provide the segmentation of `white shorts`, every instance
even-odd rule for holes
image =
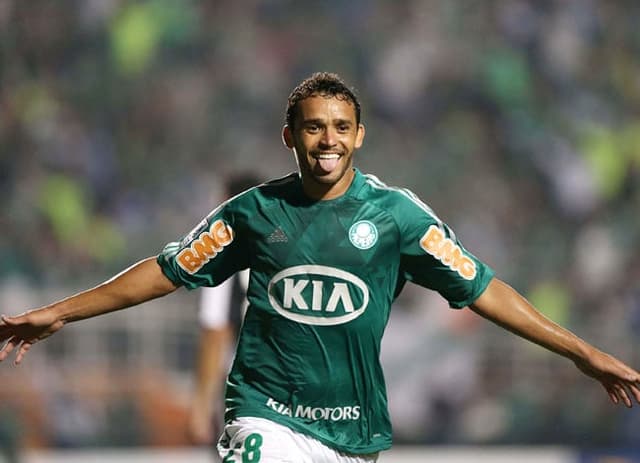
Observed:
[[[223,463],[375,463],[378,458],[378,453],[374,453],[362,455],[347,454],[331,448],[313,438],[294,431],[289,428],[266,419],[249,417],[241,417],[227,424],[217,446]]]

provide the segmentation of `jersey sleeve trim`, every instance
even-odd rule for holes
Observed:
[[[478,299],[484,292],[493,278],[494,276],[494,271],[490,268],[484,265],[485,273],[484,278],[482,278],[481,282],[478,286],[477,290],[469,297],[463,301],[449,301],[449,306],[453,309],[461,309],[466,307],[470,305]]]
[[[162,273],[176,286],[183,286],[184,283],[173,270],[167,261],[166,254],[162,253],[157,256],[156,260],[161,269]],[[165,249],[166,252],[169,247],[173,245],[177,250],[179,247],[179,243],[175,242],[168,245]]]
[[[384,183],[374,175],[370,174],[366,174],[366,182],[372,187],[377,189],[390,191],[398,193],[407,199],[434,220],[440,227],[443,223],[433,210],[416,195],[411,190],[404,188],[393,187]]]

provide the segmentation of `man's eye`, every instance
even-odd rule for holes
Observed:
[[[306,129],[308,132],[315,133],[319,130],[319,127],[316,125],[310,125],[306,127]]]
[[[343,133],[348,132],[349,128],[349,126],[347,125],[340,125],[342,126],[338,126],[338,131]]]

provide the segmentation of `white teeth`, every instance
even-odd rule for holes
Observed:
[[[340,155],[338,154],[319,154],[314,156],[317,158],[320,159],[336,159],[340,157]]]

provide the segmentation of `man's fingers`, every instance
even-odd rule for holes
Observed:
[[[603,386],[607,392],[612,402],[617,405],[619,403],[619,399],[613,387],[603,383]]]
[[[635,386],[629,386],[629,390],[630,390],[632,396],[636,403],[640,405],[640,389],[634,385]]]
[[[11,336],[7,341],[4,346],[0,350],[0,362],[3,361],[17,348],[17,352],[15,362],[16,365],[20,363],[25,355],[31,347],[36,341],[36,340],[25,341],[16,336]]]
[[[11,317],[3,314],[0,318],[5,325],[12,326],[16,326],[22,323],[23,321],[19,319],[23,317],[17,316]]]
[[[624,403],[627,407],[632,408],[634,399],[640,405],[640,379],[638,372],[623,364],[625,371],[616,375],[611,379],[611,383],[617,395]]]
[[[628,389],[631,393],[635,399],[638,404],[640,404],[640,385],[635,381],[628,384]]]
[[[630,398],[626,388],[621,384],[617,382],[612,382],[605,386],[611,397],[611,393],[615,394],[617,400],[613,402],[617,404],[621,401],[626,407],[631,408],[633,404]]]
[[[23,342],[20,346],[14,362],[15,365],[19,365],[22,361],[24,357],[24,356],[28,351],[31,348],[32,344],[31,342]]]
[[[631,408],[633,404],[631,398],[630,398],[626,388],[623,386],[618,384],[617,386],[616,384],[616,389],[618,390],[619,396],[621,396],[625,405],[629,408]]]
[[[626,407],[631,408],[633,405],[630,395],[625,386],[618,383],[610,382],[602,383],[608,394],[612,402],[617,405],[622,402]],[[640,393],[640,390],[636,391],[632,391],[635,397],[636,392]],[[635,399],[638,399],[637,395]]]
[[[15,337],[12,337],[8,339],[8,340],[5,344],[0,351],[0,361],[2,361],[6,359],[11,352],[12,352],[19,342]]]

